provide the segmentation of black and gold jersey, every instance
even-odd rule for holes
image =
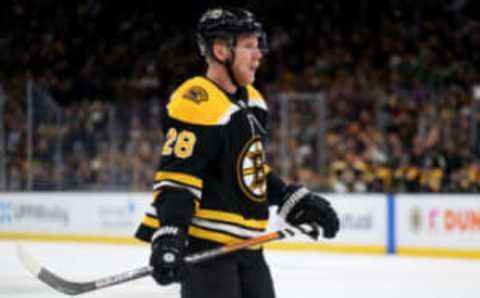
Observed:
[[[188,192],[194,202],[194,211],[188,230],[190,237],[218,244],[224,244],[259,235],[264,232],[267,226],[269,203],[267,197],[267,175],[269,171],[265,158],[264,141],[264,133],[267,114],[267,106],[261,94],[252,85],[240,89],[235,96],[229,95],[211,81],[204,77],[195,77],[185,82],[173,93],[167,106],[167,118],[165,124],[166,138],[162,149],[160,165],[155,177],[154,192],[154,200],[150,209],[145,216],[137,232],[137,237],[148,241],[153,233],[160,225],[163,216],[157,216],[158,205],[163,199],[162,190],[175,188]],[[173,195],[169,200],[176,200]]]

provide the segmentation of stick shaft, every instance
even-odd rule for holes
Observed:
[[[41,281],[58,291],[70,295],[76,295],[89,292],[134,280],[150,275],[154,269],[150,266],[147,266],[87,282],[76,282],[70,281],[59,276],[37,263],[35,259],[22,248],[18,246],[17,253],[24,266],[28,270]],[[209,260],[219,256],[255,246],[294,236],[300,233],[307,234],[312,231],[313,227],[309,225],[303,225],[297,228],[287,228],[230,244],[190,255],[184,259],[187,264],[194,264]]]

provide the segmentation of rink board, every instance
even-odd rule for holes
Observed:
[[[440,194],[426,194],[422,195],[396,195],[396,207],[397,253],[405,255],[444,256],[459,257],[480,258],[480,195]]]
[[[278,250],[311,251],[384,254],[389,253],[404,255],[480,258],[480,201],[477,195],[402,195],[366,194],[324,194],[338,211],[341,223],[341,230],[335,240],[322,239],[318,242],[313,242],[305,237],[300,237],[268,244],[266,248]],[[0,239],[56,241],[95,242],[118,244],[138,244],[142,243],[131,237],[143,215],[145,210],[151,199],[149,193],[46,193],[0,193]],[[284,227],[285,223],[276,216],[276,211],[272,209],[269,230],[274,230]]]

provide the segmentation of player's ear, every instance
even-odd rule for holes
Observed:
[[[229,55],[230,55],[227,45],[226,41],[218,39],[214,41],[214,42],[212,45],[212,53],[216,59],[220,60],[221,61],[225,61],[227,60]]]

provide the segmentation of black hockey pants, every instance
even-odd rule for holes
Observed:
[[[275,298],[272,279],[270,271],[263,255],[263,251],[259,250],[251,251],[245,250],[226,255],[212,260],[189,267],[182,285],[181,298]]]

